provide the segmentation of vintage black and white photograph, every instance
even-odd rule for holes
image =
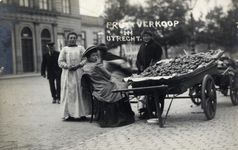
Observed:
[[[233,0],[0,0],[0,150],[195,150],[238,150],[238,0]]]

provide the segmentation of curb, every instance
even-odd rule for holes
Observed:
[[[40,73],[26,73],[24,74],[9,75],[2,75],[0,76],[0,80],[11,79],[23,78],[34,77],[40,77],[41,76]]]

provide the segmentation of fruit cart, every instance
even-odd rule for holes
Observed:
[[[178,95],[182,94],[187,91],[187,89],[194,86],[195,87],[201,87],[201,91],[200,95],[202,103],[202,108],[208,120],[209,119],[210,120],[214,118],[216,112],[217,102],[215,85],[213,80],[212,75],[217,73],[217,66],[216,64],[212,64],[208,66],[207,66],[185,76],[177,78],[172,78],[168,79],[158,78],[158,81],[156,78],[152,79],[146,79],[138,81],[134,80],[128,81],[131,83],[132,87],[131,89],[120,90],[116,90],[113,92],[124,92],[133,91],[134,95],[137,96],[146,95],[148,99],[151,96],[155,98],[156,114],[158,118],[160,127],[163,127],[164,124],[168,114],[170,107],[173,101],[173,99],[180,98],[190,98],[189,96],[187,97],[181,97]],[[165,117],[166,118],[162,119],[162,115],[164,106],[164,102],[163,95],[168,95],[164,98],[168,98],[172,100],[171,101]],[[198,84],[202,86],[197,86]],[[149,107],[146,108],[150,109]]]
[[[191,94],[186,97],[179,96],[187,91],[187,89],[191,89],[195,91],[201,91],[196,93],[196,95],[192,95],[194,99],[198,97],[201,98],[201,107],[204,111],[206,118],[209,120],[213,119],[216,113],[217,104],[217,100],[215,84],[212,75],[218,73],[217,64],[215,63],[216,59],[212,59],[214,60],[209,61],[205,64],[195,68],[194,70],[182,75],[156,76],[149,76],[142,78],[138,78],[134,77],[125,79],[125,81],[130,83],[133,87],[130,89],[126,89],[116,90],[112,92],[119,92],[123,93],[127,92],[132,91],[135,96],[139,96],[144,95],[147,97],[146,102],[146,106],[149,113],[151,110],[148,102],[151,97],[154,98],[156,109],[156,115],[158,118],[159,126],[162,127],[164,126],[165,122],[171,106],[174,99],[183,98],[191,98]],[[163,110],[164,106],[164,99],[171,99],[169,106],[166,113],[164,117],[162,117]],[[157,70],[153,67],[145,72],[152,72]],[[170,61],[170,66],[174,66],[176,60],[171,63]],[[220,54],[215,57],[216,58],[220,56]],[[166,65],[164,68],[168,68]],[[185,62],[186,65],[186,59]]]

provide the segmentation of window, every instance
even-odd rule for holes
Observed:
[[[19,3],[20,7],[21,6],[29,7],[29,1],[27,0],[20,0]]]
[[[98,36],[97,32],[93,32],[93,44],[96,45],[98,44]]]
[[[41,43],[42,45],[41,46],[42,50],[42,54],[46,53],[48,50],[46,46],[47,43],[51,41],[51,36],[49,30],[45,29],[44,29],[41,34]]]
[[[48,8],[48,0],[39,0],[39,8],[42,9],[47,10]]]
[[[63,13],[69,14],[69,0],[62,0],[63,8]]]
[[[21,35],[22,39],[24,37],[25,38],[29,37],[32,38],[32,34],[31,30],[27,27],[24,27],[22,30]]]
[[[52,10],[52,0],[39,0],[39,9],[48,10]]]
[[[83,31],[81,33],[81,42],[82,46],[86,48],[86,33],[87,32]]]
[[[14,0],[0,0],[0,3],[11,4],[12,4],[12,1]]]

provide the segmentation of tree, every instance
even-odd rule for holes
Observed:
[[[153,32],[154,30],[154,37],[161,45],[164,49],[166,59],[168,56],[168,49],[172,46],[176,46],[185,42],[188,42],[190,38],[190,34],[189,27],[186,17],[186,13],[187,13],[189,9],[187,3],[182,0],[156,0],[158,1],[151,0],[147,0],[146,3],[148,5],[141,7],[143,6],[133,5],[134,6],[129,5],[128,0],[107,0],[106,4],[109,7],[106,7],[104,19],[105,19],[105,24],[108,22],[116,22],[125,21],[134,22],[133,31],[133,36],[140,36],[141,32],[146,27],[141,27],[136,24],[137,22],[150,21],[159,22],[159,25],[150,27]],[[119,36],[123,33],[123,29],[119,28],[114,28],[112,29],[106,28],[106,35],[119,35]],[[127,42],[115,41],[107,41],[108,47],[115,47]],[[179,23],[175,25],[175,22]],[[135,43],[139,43],[137,40]]]
[[[120,36],[122,33],[122,29],[120,27],[116,28],[107,28],[107,23],[112,23],[114,22],[119,23],[124,17],[127,14],[129,5],[128,4],[127,0],[107,0],[105,3],[106,7],[104,8],[106,8],[104,12],[104,19],[106,30],[106,37],[108,36],[115,35]],[[117,41],[107,41],[107,44],[109,48],[113,48],[119,46],[120,46],[125,42]]]
[[[208,44],[208,48],[210,48],[210,44],[216,44],[217,46],[225,48],[225,51],[232,53],[235,52],[238,45],[238,40],[237,35],[238,37],[237,19],[236,19],[238,15],[238,3],[236,0],[232,0],[232,6],[233,6],[229,11],[228,9],[227,15],[223,13],[222,7],[214,7],[211,11],[210,10],[206,16],[206,22],[202,31],[197,33],[197,41],[199,42]]]
[[[186,20],[186,14],[188,11],[188,4],[185,2],[181,0],[156,0],[158,1],[151,0],[147,0],[148,7],[145,8],[146,12],[146,14],[143,19],[142,17],[141,19],[146,20],[153,20],[166,21],[166,22],[170,21],[174,22],[175,21],[179,21],[179,24],[176,26],[164,26],[156,27],[154,28],[155,34],[155,39],[164,47],[165,55],[166,59],[168,56],[168,52],[167,54],[168,49],[172,46],[178,45],[182,43],[187,42],[190,36],[189,35]]]
[[[208,45],[208,49],[212,48],[211,47],[211,44],[215,43],[219,43],[221,40],[221,36],[222,32],[220,29],[219,21],[220,23],[223,19],[223,17],[224,15],[221,7],[213,7],[215,8],[211,10],[207,13],[205,22],[201,20],[200,21],[202,24],[199,29],[203,29],[196,32],[196,42],[200,43],[204,43]]]
[[[228,11],[228,15],[218,22],[219,23],[221,32],[222,32],[221,37],[219,43],[227,49],[227,51],[234,52],[238,45],[238,32],[237,21],[238,11],[237,2],[235,1],[233,1],[234,7],[230,10]]]

